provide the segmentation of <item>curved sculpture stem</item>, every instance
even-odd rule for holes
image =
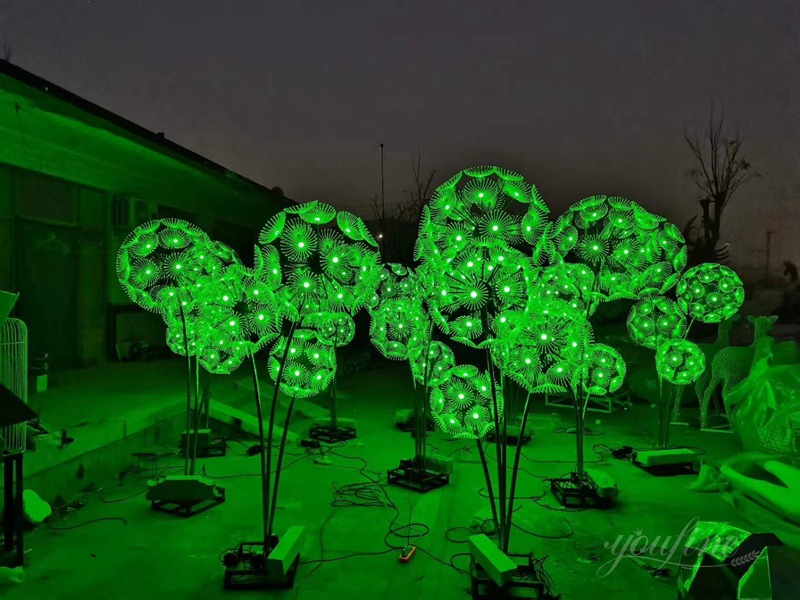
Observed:
[[[278,494],[280,479],[282,465],[289,428],[291,418],[296,398],[292,395],[287,412],[283,431],[279,448],[275,476],[275,480],[272,492],[272,502],[270,510],[268,525],[269,532],[273,530],[275,514],[277,505]]]
[[[585,423],[583,405],[584,405],[583,388],[583,382],[581,381],[578,386],[577,392],[574,392],[574,401],[576,425],[576,473],[581,481],[585,472],[584,445],[584,427]]]
[[[270,474],[267,469],[267,463],[265,454],[264,433],[263,417],[261,397],[256,364],[255,357],[251,349],[250,354],[257,416],[258,423],[260,459],[261,464],[262,518],[262,532],[265,545],[265,552],[268,539],[269,505],[269,480]]]
[[[184,347],[187,366],[187,389],[186,412],[186,437],[184,452],[184,475],[190,475],[190,448],[189,446],[191,431],[192,395],[192,369],[188,338],[188,331],[185,313],[182,305],[180,311],[184,342]]]
[[[504,535],[506,523],[506,482],[507,468],[503,459],[502,442],[502,431],[500,425],[499,406],[495,381],[494,366],[488,349],[486,355],[489,374],[495,425],[495,439],[498,480],[498,493],[500,528],[498,530],[498,541],[501,551],[508,552],[508,545]]]
[[[505,537],[506,541],[510,538],[510,534],[512,522],[512,517],[514,509],[513,505],[515,494],[517,478],[521,453],[521,448],[523,441],[523,437],[526,427],[527,422],[529,405],[531,394],[528,393],[526,399],[517,443],[512,472],[512,476],[509,495],[509,507],[508,511],[509,517]]]
[[[337,431],[337,392],[338,364],[333,376],[330,391],[330,415],[331,431]],[[334,335],[334,342],[332,350],[335,358],[338,341],[338,328],[337,326]]]
[[[194,475],[196,471],[196,465],[198,441],[198,434],[200,411],[199,391],[200,381],[200,369],[198,360],[195,354],[194,369],[194,391],[193,395],[194,407],[192,411],[192,425],[191,436],[187,440],[187,453],[189,449],[191,445],[190,474]],[[191,444],[188,443],[191,439]]]
[[[430,347],[432,342],[433,328],[433,322],[431,321],[428,332],[425,351],[425,366],[423,372],[422,396],[417,391],[414,401],[414,429],[416,433],[415,440],[415,462],[419,469],[426,469],[427,433],[427,420],[428,411],[426,408],[428,396],[430,373]]]
[[[272,457],[272,444],[274,432],[275,421],[275,417],[278,400],[280,385],[297,323],[292,322],[279,368],[279,372],[275,384],[268,425],[266,445],[266,470],[264,474],[266,482],[264,502],[269,503],[270,497],[269,492],[270,492]],[[265,542],[265,551],[269,543],[269,539],[272,534],[271,525],[269,518],[270,510],[268,505],[266,509],[267,518],[267,522]],[[260,443],[264,444],[263,438]]]
[[[487,485],[487,491],[490,501],[492,517],[495,527],[499,534],[500,528],[502,525],[498,520],[498,514],[496,505],[496,501],[484,449],[480,438],[476,438],[476,443],[481,461],[482,467]]]

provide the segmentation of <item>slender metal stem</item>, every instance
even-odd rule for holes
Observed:
[[[573,395],[576,425],[576,471],[579,481],[582,481],[585,471],[584,445],[585,412],[588,405],[588,396],[584,398],[584,384],[583,371],[581,368],[577,393],[573,387]],[[593,282],[584,317],[588,324],[591,312],[595,299],[594,294],[597,288],[599,277],[595,276]],[[605,263],[604,258],[600,263],[597,273],[601,273]]]
[[[669,392],[670,399],[667,404],[665,415],[664,443],[663,447],[668,448],[669,446],[671,430],[671,422],[673,413],[677,410],[676,408],[679,404],[684,387],[682,386],[674,386],[674,395],[672,391]]]
[[[330,389],[330,409],[331,429],[336,432],[337,426],[337,382],[339,369],[338,364],[333,376]],[[338,328],[337,326],[334,335],[334,342],[332,350],[335,357],[338,340]]]
[[[525,432],[527,422],[529,405],[531,394],[528,392],[524,408],[519,435],[516,447],[516,451],[512,473],[509,497],[509,513],[513,515],[513,508],[521,451],[521,447],[523,443],[523,436]],[[509,517],[505,539],[510,540],[511,525],[512,521]]]
[[[202,399],[203,405],[203,409],[204,425],[207,430],[209,427],[209,421],[210,417],[209,413],[210,395],[211,379],[210,375],[207,375],[206,382],[203,388],[203,395]]]
[[[671,413],[670,405],[672,400],[671,390],[667,392],[667,399],[664,398],[663,379],[659,376],[658,382],[659,398],[659,431],[657,445],[659,449],[665,449],[668,443],[670,423]]]
[[[279,372],[275,384],[268,425],[266,445],[266,471],[265,476],[267,481],[265,501],[269,503],[269,495],[271,480],[272,454],[272,444],[274,432],[276,410],[277,406],[281,382],[287,359],[295,331],[296,323],[292,322],[279,368]],[[265,549],[269,542],[269,538],[272,532],[268,518],[267,523],[267,535],[265,538]],[[269,516],[269,507],[266,512]],[[261,442],[263,445],[264,441],[262,438]]]
[[[189,447],[191,431],[192,373],[191,359],[189,350],[188,331],[185,313],[182,305],[180,310],[183,334],[185,355],[187,364],[187,390],[186,413],[186,437],[184,446],[184,475],[190,475],[190,470]]]
[[[498,520],[498,515],[495,497],[484,449],[480,438],[476,438],[476,443],[482,467],[487,485],[487,491],[490,501],[492,517],[495,527],[499,535],[501,524]]]
[[[414,410],[414,424],[416,433],[415,446],[415,460],[420,469],[426,469],[427,433],[427,415],[426,406],[428,397],[430,374],[430,348],[432,343],[433,327],[432,320],[429,325],[425,351],[425,366],[423,372],[423,380],[422,393],[421,398],[418,394],[415,399]],[[420,406],[422,409],[420,415]]]
[[[583,407],[584,400],[583,393],[583,384],[582,380],[579,384],[574,403],[576,424],[576,473],[581,480],[585,472],[584,447],[584,427],[585,421]]]
[[[191,449],[190,474],[194,475],[196,471],[196,464],[198,441],[199,413],[200,413],[199,391],[200,365],[195,353],[194,370],[194,390],[193,395],[194,407],[192,412],[193,418],[191,436]],[[187,443],[187,453],[189,450]]]
[[[503,466],[505,464],[506,470],[504,473],[504,480],[507,480],[508,474],[507,470],[508,460],[508,448],[507,444],[508,438],[508,418],[509,414],[506,409],[505,402],[507,391],[508,379],[505,375],[501,373],[501,384],[500,397],[502,400],[503,405],[502,409],[504,414],[502,420],[502,434],[501,445]],[[510,523],[511,517],[511,510],[509,506],[506,510],[507,519]],[[507,490],[507,486],[503,489]]]
[[[502,432],[500,426],[499,405],[498,403],[493,362],[490,354],[487,348],[486,355],[489,374],[495,424],[495,436],[496,456],[498,479],[498,490],[499,516],[501,527],[498,531],[499,543],[500,548],[503,552],[507,552],[507,545],[504,536],[504,530],[506,522],[506,466],[503,462],[502,443]]]
[[[279,448],[274,484],[272,494],[272,501],[268,524],[268,528],[271,532],[273,530],[275,514],[277,505],[280,478],[282,465],[289,428],[296,397],[292,395],[287,412],[283,431]]]
[[[258,424],[260,457],[261,465],[262,519],[263,538],[265,546],[265,553],[267,550],[268,539],[269,507],[269,482],[270,474],[267,468],[267,463],[265,453],[264,430],[262,406],[259,382],[255,357],[251,350],[250,355],[254,387],[254,391]]]

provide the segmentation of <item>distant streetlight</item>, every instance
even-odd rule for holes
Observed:
[[[381,233],[379,233],[377,237],[379,238],[377,239],[381,239],[383,238],[383,234]]]

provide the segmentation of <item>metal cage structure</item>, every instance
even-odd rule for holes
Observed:
[[[7,318],[0,329],[0,382],[27,404],[28,396],[28,342],[27,327],[23,321],[13,318]],[[16,425],[0,427],[0,454],[20,454],[26,451],[26,439],[27,423],[21,423]]]

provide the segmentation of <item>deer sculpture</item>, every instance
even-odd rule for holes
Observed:
[[[716,340],[712,343],[702,343],[698,345],[705,357],[706,368],[695,383],[695,391],[698,399],[702,399],[704,391],[708,385],[710,378],[710,370],[714,357],[722,350],[730,346],[730,332],[740,318],[738,314],[725,321],[720,322],[717,329],[717,335]],[[672,421],[676,423],[680,421],[680,395],[675,403],[672,417]]]
[[[700,411],[700,420],[701,428],[707,428],[708,422],[708,412],[710,401],[720,384],[722,385],[721,394],[724,400],[726,393],[748,376],[754,355],[756,344],[769,333],[773,325],[777,320],[777,316],[747,316],[748,321],[753,324],[754,332],[753,342],[748,346],[729,346],[718,351],[711,361],[711,372],[708,385],[702,393]]]

